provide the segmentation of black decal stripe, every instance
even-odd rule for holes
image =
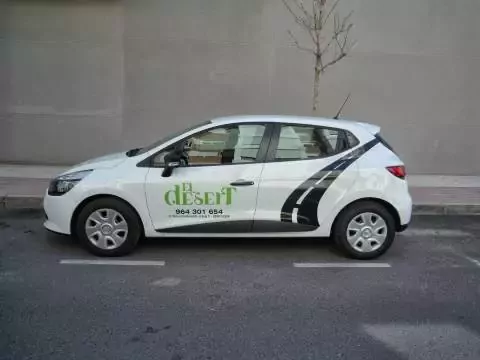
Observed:
[[[379,142],[377,138],[350,152],[314,174],[295,189],[289,196],[283,205],[281,211],[281,221],[286,222],[293,222],[293,210],[297,207],[297,221],[302,224],[308,225],[319,226],[317,215],[318,204],[326,191],[336,178],[355,161]],[[304,193],[313,186],[314,189],[307,194],[301,203],[297,205],[297,203]],[[315,184],[320,180],[319,184]]]
[[[200,223],[172,227],[168,228],[156,229],[156,232],[167,233],[244,233],[251,232],[253,224],[253,220],[238,220],[234,221],[229,220],[223,221]]]
[[[284,232],[307,232],[316,230],[316,227],[308,225],[304,225],[299,223],[293,223],[283,222],[276,220],[255,220],[253,226],[252,233],[261,233]]]
[[[349,159],[348,161],[344,162],[341,166],[334,170],[323,180],[318,184],[316,184],[314,188],[305,198],[299,206],[297,221],[302,224],[306,224],[302,221],[306,218],[309,220],[308,225],[319,226],[317,214],[317,210],[320,199],[322,198],[324,194],[330,186],[344,170],[355,160]]]

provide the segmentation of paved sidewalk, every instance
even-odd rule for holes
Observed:
[[[414,211],[418,214],[480,214],[480,176],[451,176],[429,175],[409,175],[408,179],[411,193],[414,203]],[[0,208],[41,208],[42,199],[50,179],[66,170],[68,168],[55,166],[36,166],[0,164]]]

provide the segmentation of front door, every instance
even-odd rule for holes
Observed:
[[[263,168],[263,161],[268,143],[265,124],[248,124],[248,123],[214,127],[194,135],[186,139],[189,145],[188,154],[188,164],[183,167],[175,168],[170,176],[162,177],[164,165],[163,158],[170,149],[161,152],[156,155],[146,178],[146,196],[151,218],[157,232],[180,233],[226,233],[251,231],[261,173]]]

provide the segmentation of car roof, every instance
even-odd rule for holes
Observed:
[[[323,126],[327,127],[340,128],[352,131],[353,132],[365,130],[372,134],[376,134],[380,131],[380,127],[376,125],[364,122],[360,122],[348,120],[333,119],[318,117],[297,116],[277,115],[246,115],[242,116],[229,116],[216,118],[211,120],[211,123],[218,125],[242,122],[256,122],[279,123],[284,123]]]

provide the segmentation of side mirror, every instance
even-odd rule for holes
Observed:
[[[164,169],[162,173],[162,177],[170,177],[172,173],[174,168],[178,168],[180,166],[180,162],[177,162],[171,161],[166,163]]]
[[[168,162],[166,166],[173,169],[174,168],[180,167],[180,162]]]
[[[162,177],[167,177],[171,176],[173,169],[182,166],[182,157],[184,153],[184,148],[185,144],[180,144],[182,145],[179,145],[173,149],[167,154],[164,156],[165,167],[162,174]]]

